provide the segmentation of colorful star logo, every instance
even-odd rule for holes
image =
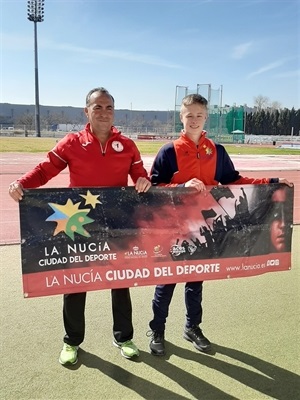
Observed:
[[[98,200],[99,196],[100,195],[94,195],[88,190],[86,195],[79,195],[82,197],[86,200],[85,205],[90,205],[93,207],[91,208],[96,208],[96,204],[102,204],[100,200]]]
[[[56,221],[57,225],[53,235],[54,236],[63,231],[74,241],[74,235],[76,231],[76,233],[86,237],[90,237],[90,234],[82,226],[95,221],[87,216],[88,212],[89,214],[90,209],[79,209],[80,202],[74,204],[70,198],[64,205],[53,203],[49,203],[50,207],[55,211],[51,216],[46,219],[46,221]]]

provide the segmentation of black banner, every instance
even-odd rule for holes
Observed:
[[[200,193],[188,188],[172,188],[152,187],[149,192],[138,194],[134,188],[59,188],[26,190],[24,198],[20,203],[22,269],[23,276],[24,296],[29,297],[103,289],[202,280],[252,276],[268,272],[291,269],[291,247],[293,212],[293,189],[279,184],[266,185],[222,186],[208,187],[206,192]]]

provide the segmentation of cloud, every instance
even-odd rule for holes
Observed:
[[[247,79],[249,79],[257,75],[259,75],[269,71],[277,68],[285,64],[287,60],[285,59],[281,59],[283,60],[279,60],[264,66],[253,72],[249,74],[248,73]]]
[[[97,62],[99,57],[120,59],[124,61],[138,62],[139,63],[172,69],[182,69],[183,66],[168,61],[162,58],[152,55],[141,53],[136,53],[116,50],[104,49],[94,49],[72,45],[67,43],[61,43],[61,44],[41,38],[38,43],[39,50],[52,50],[80,54],[88,58],[82,61],[90,60],[90,63]],[[32,37],[26,36],[26,37],[18,35],[6,35],[3,41],[5,44],[5,50],[16,51],[32,51],[33,47],[33,41]]]
[[[236,59],[240,59],[244,57],[249,51],[253,44],[253,42],[245,42],[247,43],[243,43],[234,47],[232,53],[232,58]]]
[[[85,54],[91,59],[91,56],[98,57],[114,58],[121,59],[127,61],[131,61],[136,62],[163,67],[174,69],[179,69],[184,68],[178,64],[171,63],[161,58],[151,55],[139,53],[126,52],[117,50],[99,49],[93,49],[81,47],[74,46],[67,44],[62,44],[58,45],[56,44],[52,47],[55,47],[55,50],[67,51],[76,53]]]

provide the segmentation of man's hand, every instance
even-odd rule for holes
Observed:
[[[151,183],[147,178],[139,177],[137,180],[136,185],[135,183],[135,188],[138,193],[145,192],[146,192],[150,189],[151,185]]]
[[[200,180],[196,178],[193,178],[185,183],[185,187],[192,187],[196,189],[197,191],[202,192],[206,190],[206,187],[204,183]]]
[[[18,202],[18,201],[22,200],[23,194],[23,188],[21,184],[19,182],[15,181],[9,185],[9,189],[8,190],[9,194],[12,198],[13,199]]]

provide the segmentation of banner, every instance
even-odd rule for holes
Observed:
[[[25,190],[23,199],[19,203],[21,231],[21,250],[24,297],[32,297],[106,289],[195,281],[244,277],[290,269],[294,190],[286,185],[271,184],[267,185],[239,185],[208,187],[205,192],[200,193],[190,188],[175,188],[153,187],[146,193],[137,193],[133,187],[97,188],[58,188]]]

